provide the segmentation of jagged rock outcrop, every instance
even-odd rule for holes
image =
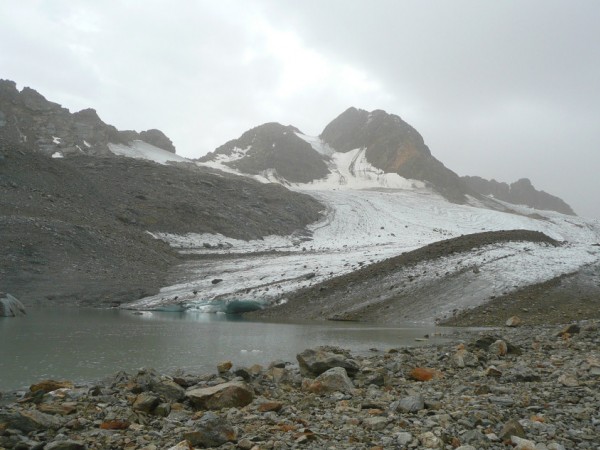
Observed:
[[[491,196],[495,198],[509,203],[529,206],[541,210],[551,210],[570,215],[575,215],[574,211],[566,202],[559,198],[543,191],[536,190],[529,179],[525,178],[510,184],[499,182],[493,179],[489,180],[476,176],[466,176],[461,178],[469,188],[482,195]]]
[[[326,126],[320,136],[322,140],[336,151],[345,152],[358,148],[366,148],[366,160],[375,167],[387,173],[396,173],[406,178],[420,180],[430,183],[437,191],[449,200],[455,202],[463,202],[467,191],[463,183],[457,175],[432,156],[421,135],[411,126],[397,116],[378,109],[371,112],[351,107]]]
[[[350,108],[329,124],[318,138],[303,136],[297,128],[276,123],[267,123],[247,131],[239,138],[228,142],[200,159],[200,162],[218,161],[243,173],[254,175],[261,174],[283,183],[305,183],[325,178],[337,169],[331,167],[331,154],[364,148],[367,162],[384,173],[396,173],[405,178],[424,181],[449,200],[458,203],[464,202],[467,190],[459,177],[434,158],[417,131],[397,116],[378,110],[371,112]]]
[[[156,129],[150,129],[152,130],[143,131],[139,133],[140,139],[155,146],[168,151],[172,153],[177,153],[172,141],[161,131]]]
[[[220,155],[227,156],[229,160],[225,164],[244,173],[255,175],[275,170],[271,175],[285,182],[304,183],[325,177],[329,172],[324,155],[319,154],[311,145],[296,135],[300,131],[292,126],[285,126],[275,122],[263,124],[246,132],[239,138],[230,141],[198,160],[204,162],[218,160]]]
[[[111,155],[108,145],[109,143],[126,145],[135,140],[141,140],[173,153],[175,149],[172,143],[161,131],[153,129],[139,133],[132,131],[120,131],[102,121],[94,109],[86,109],[73,113],[56,103],[48,101],[45,97],[33,89],[26,87],[19,91],[15,82],[8,80],[0,80],[0,140],[5,144],[19,144],[47,155],[58,155],[65,156],[81,154],[97,155]]]

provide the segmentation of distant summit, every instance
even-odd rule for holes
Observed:
[[[469,188],[483,195],[490,196],[509,203],[529,206],[536,209],[545,210],[551,210],[570,215],[575,215],[575,213],[569,205],[561,199],[545,192],[536,190],[529,179],[525,178],[511,184],[495,181],[497,180],[487,180],[477,176],[466,176],[461,178]]]
[[[363,189],[367,188],[416,189],[429,188],[453,203],[467,203],[470,197],[488,196],[505,202],[574,215],[572,208],[559,198],[545,192],[536,190],[528,179],[523,179],[509,185],[476,177],[460,177],[432,155],[423,138],[414,128],[396,115],[380,110],[369,111],[350,107],[327,125],[319,136],[307,136],[294,126],[271,122],[253,128],[201,158],[196,162],[227,171],[254,177],[264,182],[275,182],[285,185],[311,185],[311,189]],[[59,158],[78,155],[103,156],[119,155],[136,158],[149,159],[162,164],[190,161],[175,154],[175,146],[165,134],[156,129],[139,132],[129,130],[121,131],[103,121],[94,109],[86,109],[73,113],[28,87],[18,90],[15,81],[0,80],[0,146],[7,148],[14,144],[45,155]]]
[[[212,152],[199,159],[200,162],[215,161],[222,161],[227,166],[246,174],[256,175],[270,172],[272,176],[283,182],[298,183],[307,183],[324,177],[329,173],[325,157],[317,152],[309,143],[299,137],[300,131],[292,126],[286,126],[273,122],[261,125],[246,132],[239,138],[229,141]]]
[[[381,177],[385,174],[396,174],[403,178],[424,182],[452,202],[464,203],[467,190],[458,176],[433,157],[417,131],[397,116],[378,110],[371,112],[350,108],[326,126],[319,137],[306,136],[295,127],[272,123],[261,125],[246,132],[239,138],[228,142],[200,159],[201,163],[216,163],[248,175],[261,175],[271,181],[286,183],[311,183],[345,171],[354,176],[361,169],[369,177]],[[334,154],[345,154],[356,152],[348,158],[336,158],[347,163],[347,167],[340,168]],[[347,183],[347,176],[339,175],[340,184]]]
[[[432,156],[421,135],[411,126],[405,122],[397,115],[389,114],[382,110],[376,110],[371,112],[351,107],[326,126],[320,136],[323,141],[337,151],[346,152],[356,148],[364,148],[367,161],[377,168],[387,173],[396,173],[405,178],[423,181],[429,184],[438,192],[449,200],[456,203],[464,203],[467,191],[457,174],[446,168],[442,163]]]
[[[175,153],[175,148],[171,140],[160,131],[155,129],[141,132],[131,131],[120,131],[102,121],[94,109],[86,109],[73,113],[60,105],[49,101],[35,90],[28,87],[18,90],[15,82],[8,80],[0,80],[0,140],[6,144],[19,144],[49,156],[66,156],[79,154],[98,155],[110,155],[109,144],[129,145],[135,141],[143,141],[168,152]]]

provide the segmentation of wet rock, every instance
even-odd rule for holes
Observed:
[[[332,392],[350,392],[354,389],[354,385],[348,376],[346,370],[341,367],[334,367],[321,374],[313,381],[306,386],[307,390],[314,393],[320,394]]]
[[[252,402],[254,398],[254,393],[251,387],[243,381],[233,381],[206,388],[193,389],[186,392],[186,396],[197,409],[216,409],[246,406]]]
[[[330,369],[336,367],[344,368],[349,376],[355,375],[359,370],[358,364],[353,360],[348,358],[344,355],[327,351],[321,348],[315,349],[307,349],[297,355],[297,359],[300,367],[301,373],[308,376],[317,376]]]
[[[195,425],[194,430],[184,433],[184,438],[192,447],[217,447],[229,442],[235,442],[237,439],[237,434],[234,428],[230,425],[228,421],[211,412],[206,412],[202,417]]]

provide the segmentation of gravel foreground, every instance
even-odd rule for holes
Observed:
[[[188,374],[162,375],[146,368],[132,374],[121,372],[101,382],[78,385],[65,381],[42,381],[0,409],[0,449],[74,450],[79,449],[130,449],[135,450],[213,448],[228,449],[463,449],[600,449],[600,320],[577,322],[567,326],[527,326],[465,331],[451,343],[419,348],[375,349],[368,355],[354,355],[346,350],[328,347],[307,350],[297,355],[298,363],[275,361],[269,366],[236,367],[224,360],[211,375]]]

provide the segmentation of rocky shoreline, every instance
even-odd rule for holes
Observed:
[[[257,450],[299,448],[324,449],[538,449],[597,449],[600,441],[600,321],[584,321],[565,326],[528,326],[467,331],[455,342],[426,347],[373,350],[370,354],[359,356],[338,348],[309,349],[296,356],[297,362],[274,361],[270,366],[235,367],[226,360],[212,374],[161,375],[148,368],[132,374],[121,372],[102,382],[76,385],[67,381],[38,383],[16,401],[0,407],[0,449],[74,450],[79,449],[123,449],[140,450],[209,448]]]

